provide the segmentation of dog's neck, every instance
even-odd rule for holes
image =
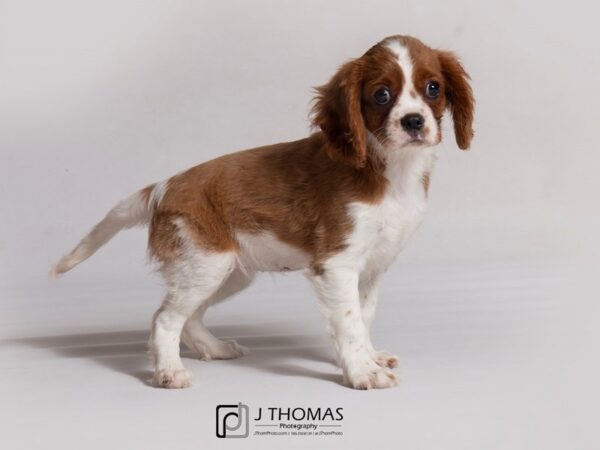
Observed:
[[[385,148],[373,134],[369,132],[368,137],[369,152],[372,158],[376,158],[378,162],[384,169],[384,174],[393,189],[398,192],[408,192],[412,191],[416,188],[420,189],[424,176],[428,178],[436,158],[436,151],[434,146],[428,146],[410,145],[396,149]]]

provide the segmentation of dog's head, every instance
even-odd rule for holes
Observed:
[[[328,151],[333,158],[342,159],[360,169],[367,163],[369,143],[385,154],[409,148],[437,145],[441,139],[441,119],[445,110],[450,110],[452,114],[456,139],[459,148],[468,150],[473,134],[472,126],[474,107],[474,99],[467,74],[453,53],[431,49],[415,38],[403,36],[393,36],[385,39],[370,49],[362,56],[343,65],[327,84],[318,88],[314,109],[313,123],[322,130],[328,141]]]

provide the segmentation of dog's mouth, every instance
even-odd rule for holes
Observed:
[[[420,135],[416,136],[412,136],[404,143],[403,147],[407,147],[409,146],[413,147],[418,146],[425,146],[429,143],[424,139],[424,137]]]
[[[423,133],[414,133],[416,134],[403,133],[403,136],[398,136],[398,140],[394,143],[394,139],[387,139],[384,137],[378,137],[379,142],[385,145],[390,145],[391,148],[397,149],[401,149],[407,147],[427,147],[433,144],[429,141]]]
[[[426,134],[423,130],[415,131],[404,131],[405,140],[404,145],[407,146],[420,146],[425,145],[428,143],[426,139]]]

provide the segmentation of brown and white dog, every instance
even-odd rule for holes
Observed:
[[[395,385],[398,380],[390,369],[398,364],[395,355],[373,349],[369,334],[377,299],[377,283],[421,220],[425,207],[430,175],[434,160],[433,147],[441,141],[440,119],[447,108],[452,114],[457,145],[466,150],[472,141],[473,97],[465,70],[452,53],[431,49],[413,37],[390,36],[368,50],[364,55],[343,65],[327,84],[317,89],[312,122],[321,130],[299,141],[271,145],[226,155],[149,186],[117,204],[68,255],[64,256],[53,269],[54,275],[62,274],[87,258],[123,228],[149,224],[149,248],[165,280],[167,291],[163,304],[154,315],[149,348],[155,362],[154,385],[167,388],[188,387],[192,381],[179,356],[180,340],[203,359],[227,359],[242,356],[245,350],[233,341],[224,342],[213,336],[201,322],[207,308],[249,286],[256,272],[305,271],[315,290],[328,323],[346,384],[358,389],[383,388]]]

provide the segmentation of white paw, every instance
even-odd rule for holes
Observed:
[[[238,344],[235,340],[223,341],[219,341],[211,345],[208,345],[201,341],[192,338],[184,332],[181,337],[184,344],[198,355],[199,359],[206,361],[224,359],[234,359],[242,356],[248,353],[248,349]]]
[[[373,364],[367,370],[351,373],[345,375],[346,384],[355,389],[363,390],[374,389],[389,388],[398,385],[398,380],[396,376],[390,369]]]
[[[234,359],[243,356],[248,353],[248,349],[245,347],[240,345],[234,340],[229,340],[227,341],[222,341],[217,348],[210,348],[209,351],[210,359]]]
[[[191,375],[185,369],[177,370],[169,370],[161,369],[155,371],[152,381],[153,386],[162,388],[175,389],[186,388],[191,386]]]
[[[378,365],[382,367],[395,368],[398,366],[398,357],[388,352],[384,351],[374,351],[371,355],[373,359]]]

